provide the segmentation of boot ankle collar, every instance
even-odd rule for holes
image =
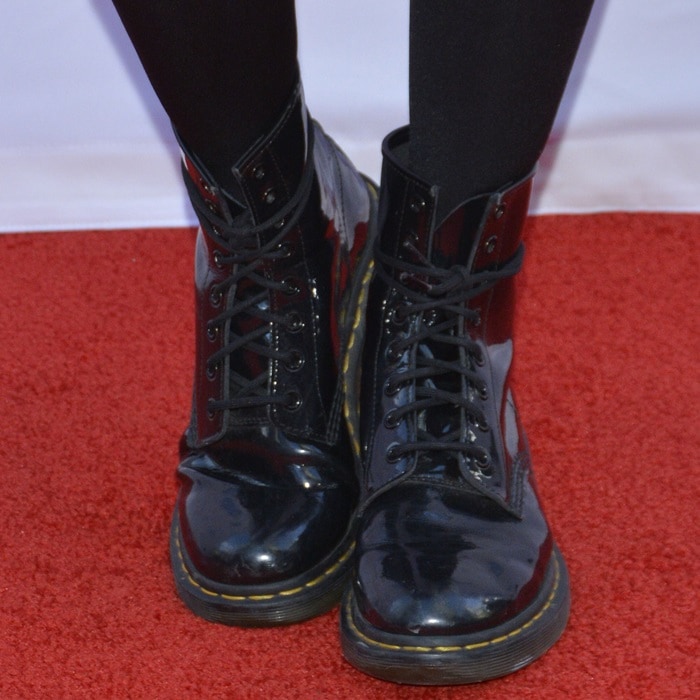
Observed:
[[[183,176],[191,181],[206,207],[230,224],[243,213],[247,213],[255,224],[273,219],[276,214],[295,193],[300,182],[309,151],[309,119],[300,83],[295,88],[275,125],[254,143],[239,161],[231,169],[236,187],[224,189],[217,183],[195,154],[190,151],[177,134],[182,154]]]
[[[435,219],[440,187],[428,183],[410,171],[408,164],[409,126],[392,131],[383,141],[382,206],[380,213],[380,247],[388,254],[403,257],[401,249],[414,248],[435,264],[445,268],[457,264],[464,265],[474,272],[503,263],[515,254],[520,243],[520,231],[527,212],[534,171],[515,183],[509,183],[494,192],[481,194],[465,200],[440,222]]]

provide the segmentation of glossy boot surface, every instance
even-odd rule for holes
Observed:
[[[357,173],[342,152],[307,115],[301,92],[297,89],[274,128],[233,168],[238,191],[223,192],[183,144],[183,170],[190,197],[200,220],[195,257],[196,326],[196,362],[191,423],[182,440],[178,476],[180,484],[171,532],[171,558],[178,594],[195,613],[211,620],[240,625],[267,625],[294,622],[325,612],[337,602],[348,574],[353,550],[351,523],[357,504],[358,490],[351,434],[357,434],[356,413],[351,424],[344,419],[344,404],[355,389],[345,392],[344,377],[353,385],[362,339],[363,301],[370,276],[372,231],[376,198],[374,188]]]
[[[526,665],[549,648],[564,630],[570,600],[565,565],[554,543],[537,496],[526,437],[521,426],[510,385],[513,354],[514,277],[522,262],[521,228],[527,212],[531,178],[463,203],[441,223],[434,221],[438,191],[410,174],[403,164],[409,136],[405,128],[390,135],[385,142],[375,276],[370,289],[367,313],[368,337],[363,364],[362,425],[364,464],[354,579],[341,608],[341,634],[344,653],[352,664],[372,675],[391,681],[419,684],[469,683],[503,675]]]

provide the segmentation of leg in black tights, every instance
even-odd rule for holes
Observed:
[[[410,75],[411,168],[429,182],[441,187],[440,215],[445,216],[452,208],[472,195],[489,192],[528,174],[540,156],[550,131],[592,5],[594,0],[488,0],[411,0]]]
[[[231,167],[255,140],[272,126],[290,95],[298,78],[295,0],[113,0],[155,91],[179,135],[223,187],[227,186]]]
[[[548,137],[593,0],[573,0],[565,3],[548,0],[411,0],[410,79],[411,166],[419,175],[441,187],[441,215],[471,195],[491,190],[526,174],[535,165]],[[294,0],[113,0],[156,92],[182,139],[225,188],[230,168],[254,140],[271,126],[298,78],[296,57],[297,45]]]

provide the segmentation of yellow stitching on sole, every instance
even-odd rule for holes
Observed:
[[[209,590],[193,579],[185,563],[180,542],[180,530],[177,526],[175,534],[176,550],[181,570],[191,585],[206,595],[224,600],[238,602],[251,601],[256,602],[272,600],[278,597],[289,597],[318,585],[335,572],[351,557],[355,547],[354,541],[338,560],[318,577],[300,586],[273,594],[240,596],[225,594]]]
[[[304,585],[296,588],[281,592],[277,595],[282,596],[287,596],[294,595],[300,592],[304,589]]]
[[[459,646],[437,646],[433,647],[400,645],[393,645],[378,641],[366,636],[356,626],[352,618],[352,612],[348,601],[345,612],[348,623],[354,634],[367,644],[372,646],[394,651],[402,651],[422,653],[427,652],[451,652],[470,651],[500,644],[518,635],[541,618],[552,605],[560,584],[560,566],[556,556],[554,560],[555,568],[555,579],[551,593],[538,613],[520,627],[505,635],[487,641]]]

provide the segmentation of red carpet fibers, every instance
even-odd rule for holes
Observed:
[[[193,231],[171,230],[0,236],[1,405],[0,448],[4,486],[0,490],[0,697],[5,698],[579,698],[700,698],[697,625],[698,543],[698,304],[700,216],[614,214],[535,218],[527,225],[528,255],[520,283],[517,380],[521,410],[530,435],[541,492],[571,571],[574,613],[564,638],[547,656],[514,676],[475,687],[425,689],[395,686],[365,677],[342,661],[336,637],[336,612],[291,629],[239,630],[204,622],[191,615],[173,594],[166,547],[179,433],[187,421],[193,355],[191,278]]]

